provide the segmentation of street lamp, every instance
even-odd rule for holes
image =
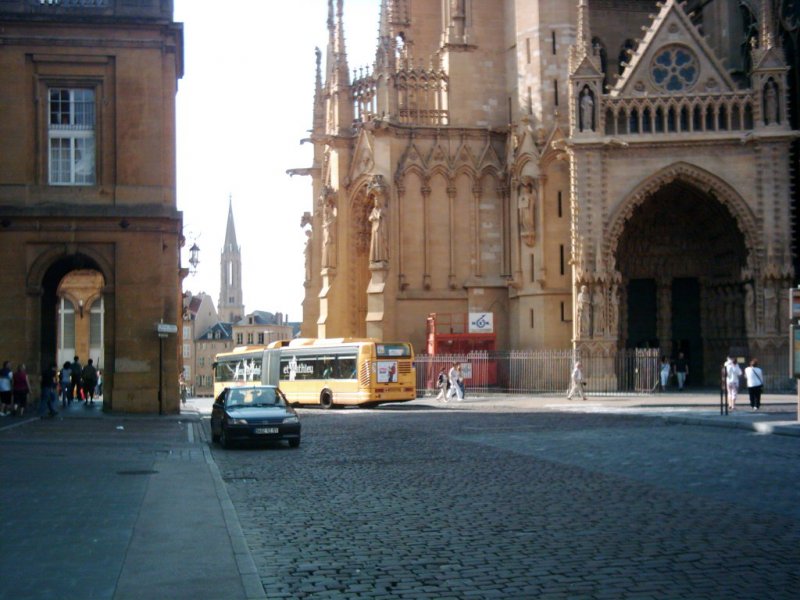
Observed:
[[[197,267],[199,263],[199,252],[200,248],[198,247],[196,243],[193,243],[190,249],[190,257],[188,261],[192,268],[192,274],[196,273]]]

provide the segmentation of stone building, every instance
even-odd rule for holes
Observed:
[[[351,72],[346,53],[342,0],[329,0],[325,74],[319,49],[313,119],[314,162],[310,168],[290,171],[313,176],[313,208],[301,220],[307,236],[303,337],[365,336],[411,340],[418,351],[424,347],[427,314],[492,312],[499,348],[574,348],[609,357],[624,347],[657,346],[668,356],[684,350],[693,373],[712,383],[729,348],[748,348],[750,353],[784,352],[788,344],[787,290],[794,281],[791,147],[795,138],[790,108],[796,104],[795,73],[797,20],[792,3],[760,1],[544,0],[481,1],[477,0],[382,0],[377,48],[373,68]]]
[[[34,375],[49,363],[79,355],[83,364],[90,356],[104,372],[104,409],[129,412],[179,411],[180,330],[159,339],[155,324],[179,325],[181,316],[181,269],[182,215],[176,208],[175,145],[175,96],[183,68],[183,26],[173,21],[172,0],[3,0],[0,4],[0,258],[0,357],[25,364]]]

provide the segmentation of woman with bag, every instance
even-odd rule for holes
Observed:
[[[758,365],[758,360],[754,358],[750,361],[750,365],[745,370],[745,376],[749,395],[751,410],[756,411],[760,409],[761,397],[763,386],[763,371]]]

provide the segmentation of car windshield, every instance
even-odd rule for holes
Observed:
[[[259,406],[283,406],[283,401],[274,388],[259,388],[257,389],[237,389],[231,390],[225,404],[226,407]]]

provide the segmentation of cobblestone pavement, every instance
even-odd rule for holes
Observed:
[[[268,598],[396,598],[743,599],[796,598],[800,579],[800,438],[757,434],[735,429],[676,425],[653,419],[610,414],[569,414],[539,410],[465,410],[419,402],[370,410],[301,410],[303,441],[300,448],[214,450],[214,457],[233,501]]]

